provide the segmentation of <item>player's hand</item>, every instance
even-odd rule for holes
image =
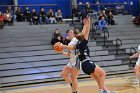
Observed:
[[[132,59],[134,57],[130,56],[129,59]]]

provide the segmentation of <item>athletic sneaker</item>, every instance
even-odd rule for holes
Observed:
[[[108,91],[105,93],[119,93],[116,91]]]
[[[100,92],[98,93],[106,93],[106,91],[102,89],[98,91]]]

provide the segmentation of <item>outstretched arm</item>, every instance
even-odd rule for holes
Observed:
[[[83,28],[82,34],[83,34],[85,39],[88,40],[89,36],[90,28],[90,17],[88,15],[87,18],[84,19],[85,23],[84,21],[84,27],[86,28]]]
[[[65,56],[70,57],[70,56],[69,52],[66,52],[62,51],[61,54]]]
[[[64,48],[70,50],[74,50],[75,49],[75,45],[69,45],[71,46],[63,45],[61,46]]]
[[[135,58],[139,56],[139,52],[136,53],[128,58],[132,59]]]

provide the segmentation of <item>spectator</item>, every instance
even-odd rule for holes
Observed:
[[[98,16],[97,11],[93,10],[93,14],[92,12],[93,16],[94,17],[92,18],[97,19],[97,14]]]
[[[35,9],[33,9],[31,15],[31,24],[36,24],[37,25],[39,21],[38,14],[37,14]]]
[[[29,23],[30,21],[30,11],[28,7],[27,6],[24,12],[24,17]]]
[[[109,12],[107,20],[108,20],[108,25],[115,25],[115,21],[113,20],[113,16],[112,12]]]
[[[98,21],[99,20],[100,21],[101,20],[103,16],[101,12],[99,15]]]
[[[12,25],[13,25],[13,18],[11,14],[7,9],[6,12],[4,14],[4,24],[7,24],[7,22],[9,26]]]
[[[72,14],[73,12],[73,17],[78,17],[79,22],[82,16],[82,14],[76,5],[74,7],[73,5]]]
[[[73,11],[72,9],[73,15],[74,17],[78,17],[80,13],[80,12],[77,6],[75,6],[77,5],[73,6]]]
[[[23,15],[21,10],[20,7],[18,7],[16,13],[15,11],[16,17],[17,22],[22,22],[23,20]]]
[[[4,17],[1,11],[0,13],[0,30],[2,28],[3,30],[3,26],[4,24],[3,23]]]
[[[88,4],[90,3],[86,4],[86,10],[85,8],[86,15],[89,14],[90,14],[90,17],[93,18],[93,17],[96,18],[97,17],[97,13],[96,12],[92,12],[94,11],[92,10],[90,4]]]
[[[52,9],[49,9],[48,13],[48,17],[51,24],[53,23],[57,23],[56,20],[55,16]]]
[[[53,45],[58,42],[64,43],[63,42],[63,38],[61,34],[57,28],[53,34],[51,42],[52,46]]]
[[[102,18],[98,23],[98,28],[100,31],[100,32],[104,31],[108,32],[107,23],[104,17],[102,17]]]
[[[58,10],[55,14],[57,22],[63,23],[62,22],[62,14],[61,10]]]
[[[40,20],[39,19],[40,23],[41,24],[44,23],[42,24],[48,23],[48,18],[44,9],[45,8],[41,8],[41,10],[39,14]]]
[[[106,19],[105,20],[107,19],[106,11],[104,9],[102,12],[102,16]]]
[[[67,45],[70,43],[70,38],[69,40],[68,34],[69,30],[68,29],[64,35],[64,44]]]
[[[12,22],[16,19],[15,18],[13,10],[15,10],[10,6],[8,6],[8,9],[7,9],[11,15],[12,17],[11,21],[12,19]],[[10,24],[12,25],[14,24]]]
[[[136,16],[133,20],[133,23],[136,25],[140,25],[140,16]]]
[[[90,4],[86,4],[86,8],[85,11],[86,15],[90,13],[91,14],[92,13],[91,9]]]

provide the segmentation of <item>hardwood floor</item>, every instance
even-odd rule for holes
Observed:
[[[63,82],[59,82],[61,83],[47,85],[47,84],[35,86],[27,86],[23,88],[24,87],[19,87],[5,91],[5,93],[71,93],[71,89],[69,85],[67,85]],[[132,80],[132,77],[128,76],[130,77],[126,76],[128,77],[115,77],[106,79],[105,83],[107,87],[111,90],[116,91],[119,93],[140,93],[140,86],[136,88],[132,86],[131,85],[130,80]],[[79,80],[79,86],[78,93],[98,93],[98,88],[96,82],[90,79],[87,79],[83,80]]]

